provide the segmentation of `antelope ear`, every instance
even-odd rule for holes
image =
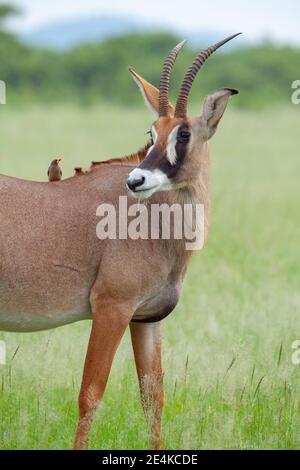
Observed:
[[[150,110],[157,114],[158,114],[159,104],[159,90],[154,86],[148,82],[139,75],[131,68],[129,68],[129,71],[134,80],[137,84],[141,92],[146,104]],[[169,103],[168,107],[170,115],[174,115],[174,108],[170,102]]]
[[[230,96],[240,93],[237,89],[225,88],[216,91],[212,94],[207,96],[204,103],[202,117],[204,119],[207,129],[208,135],[208,139],[213,135],[223,115],[227,105]]]

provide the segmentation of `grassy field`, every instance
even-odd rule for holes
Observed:
[[[166,403],[163,418],[163,432],[166,449],[246,448],[273,449],[300,448],[300,367],[292,364],[292,342],[300,337],[300,243],[299,188],[300,161],[299,150],[299,108],[290,108],[248,113],[228,111],[212,143],[213,166],[212,171],[212,224],[209,242],[203,251],[193,257],[178,307],[164,322],[164,354]],[[77,398],[90,326],[88,321],[46,332],[27,334],[0,333],[0,339],[6,340],[8,361],[6,366],[0,366],[0,449],[67,449],[71,447],[77,416]],[[57,155],[62,155],[64,176],[70,175],[74,166],[87,164],[90,160],[122,155],[143,145],[151,117],[146,110],[86,108],[50,108],[11,109],[8,105],[0,107],[0,172],[20,177],[44,180],[49,162]],[[130,449],[147,448],[146,429],[139,401],[139,396],[128,333],[117,354],[103,402],[97,414],[90,440],[90,449]]]

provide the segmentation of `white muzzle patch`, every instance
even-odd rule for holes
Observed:
[[[127,181],[127,186],[130,192],[130,194],[136,198],[142,199],[150,197],[154,192],[161,190],[166,190],[171,189],[171,184],[167,176],[160,169],[148,170],[139,168],[135,168],[134,170],[129,173]]]

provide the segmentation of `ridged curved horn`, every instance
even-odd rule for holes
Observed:
[[[181,86],[177,100],[175,110],[175,117],[185,118],[187,111],[187,105],[189,93],[192,86],[194,80],[197,74],[201,67],[209,56],[219,48],[229,41],[233,39],[243,33],[237,33],[230,36],[221,41],[220,41],[204,50],[195,58],[192,64],[189,68],[185,75]]]
[[[171,73],[176,59],[179,52],[182,48],[186,41],[184,40],[174,47],[168,55],[164,61],[163,68],[160,80],[159,91],[159,117],[168,116],[168,103],[169,85]]]

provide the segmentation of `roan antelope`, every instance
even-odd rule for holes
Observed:
[[[205,217],[205,236],[208,231],[210,205],[209,182],[210,171],[209,142],[223,114],[230,96],[238,92],[226,87],[206,97],[201,117],[187,117],[188,96],[195,76],[209,55],[237,35],[233,35],[198,54],[184,77],[175,108],[168,100],[170,74],[177,55],[183,44],[176,46],[165,60],[159,90],[131,70],[131,74],[141,90],[146,102],[159,116],[151,128],[152,142],[134,155],[110,161],[104,164],[93,162],[89,171],[75,177],[49,183],[27,181],[0,175],[1,257],[0,308],[0,326],[2,330],[22,332],[43,330],[85,319],[93,319],[79,399],[79,419],[75,441],[75,449],[86,448],[93,415],[103,395],[115,353],[126,328],[130,327],[133,348],[145,414],[150,423],[150,442],[153,449],[161,448],[161,416],[163,404],[163,391],[161,357],[161,320],[171,312],[177,304],[181,287],[191,252],[186,250],[183,240],[139,239],[117,239],[98,240],[95,229],[97,224],[96,210],[100,203],[109,203],[117,207],[119,195],[128,195],[131,202],[136,198],[151,198],[148,203],[169,204],[200,203],[204,205]]]

